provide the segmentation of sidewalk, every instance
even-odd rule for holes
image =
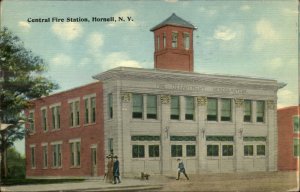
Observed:
[[[82,182],[66,183],[54,184],[32,185],[28,185],[10,186],[0,187],[0,192],[34,192],[38,191],[45,192],[68,192],[83,191],[87,192],[106,191],[139,191],[159,189],[163,186],[163,183],[158,183],[157,181],[145,180],[134,179],[128,178],[124,178],[120,184],[115,184],[107,183],[102,180],[86,180]]]

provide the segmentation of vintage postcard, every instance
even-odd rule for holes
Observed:
[[[66,191],[70,190],[91,191],[240,191],[299,191],[299,160],[300,156],[298,38],[299,31],[298,0],[285,1],[275,0],[258,1],[154,0],[97,1],[3,0],[1,4],[1,36],[10,32],[22,41],[24,48],[43,60],[46,68],[40,75],[60,86],[48,95],[33,99],[31,107],[23,112],[32,120],[24,125],[30,132],[24,138],[15,142],[16,151],[25,157],[23,180],[36,179],[78,179],[67,183],[45,184],[41,181],[28,185],[8,184],[8,178],[2,181],[1,191]],[[1,71],[5,72],[4,63],[11,61],[7,51],[1,49]],[[9,169],[5,176],[13,178],[13,166],[4,158]],[[23,61],[11,64],[10,70]],[[5,39],[1,37],[1,44],[5,45]]]

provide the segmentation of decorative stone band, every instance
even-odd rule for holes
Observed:
[[[207,103],[207,97],[203,96],[198,96],[197,98],[197,102],[198,106],[205,106]]]
[[[170,96],[171,95],[161,95],[160,100],[161,98],[161,103],[164,104],[169,104],[171,99]]]
[[[267,108],[271,110],[274,110],[275,108],[276,103],[272,100],[268,100],[267,103]]]
[[[243,107],[244,103],[244,99],[238,98],[236,98],[234,99],[236,107],[240,108]]]
[[[123,93],[122,92],[121,97],[122,102],[127,103],[129,103],[131,100],[131,93]]]

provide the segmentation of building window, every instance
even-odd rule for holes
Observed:
[[[231,100],[229,99],[221,99],[222,104],[221,115],[221,121],[231,121]]]
[[[47,121],[48,123],[47,116],[47,109],[41,109],[42,115],[42,120],[41,118],[42,122],[41,120],[42,124],[42,127],[44,131],[47,131],[48,130]]]
[[[43,168],[47,168],[48,166],[48,146],[47,145],[43,145],[42,147],[43,161]]]
[[[108,149],[110,153],[113,153],[113,138],[108,138]]]
[[[208,98],[207,109],[207,120],[210,121],[217,121],[217,110],[218,112],[217,105],[217,99],[215,98]]]
[[[51,108],[52,116],[52,129],[57,130],[55,129],[60,129],[60,106],[55,106]]]
[[[81,144],[80,141],[74,141],[70,142],[70,148],[71,166],[74,167],[79,167],[80,165],[81,154],[80,150],[81,152],[81,146],[80,148]]]
[[[188,157],[192,157],[196,156],[196,146],[194,145],[186,145],[186,156]]]
[[[265,105],[264,101],[258,101],[256,102],[257,106],[256,105],[257,109],[257,114],[256,112],[257,116],[256,121],[259,122],[264,122],[265,109]]]
[[[233,145],[222,145],[222,156],[233,156]]]
[[[265,145],[257,145],[256,148],[257,152],[257,156],[265,156]]]
[[[147,95],[147,119],[157,119],[157,96],[155,95]]]
[[[163,33],[163,48],[166,48],[166,33]]]
[[[159,145],[150,145],[148,146],[149,152],[149,157],[159,157]]]
[[[208,157],[219,156],[219,145],[207,145],[207,155]]]
[[[244,156],[253,156],[253,145],[244,145]]]
[[[251,101],[249,100],[244,100],[244,122],[251,122],[252,118],[252,114]]]
[[[132,157],[135,158],[144,158],[145,156],[145,149],[144,145],[132,145]]]
[[[182,157],[182,145],[171,145],[171,157]]]
[[[133,106],[132,117],[135,118],[140,118],[140,120],[143,116],[143,95],[139,94],[133,94]]]
[[[29,130],[31,133],[35,132],[35,122],[34,115],[34,111],[30,111],[29,114]]]
[[[113,98],[112,94],[109,94],[108,97],[108,109],[109,119],[112,119],[113,117]]]
[[[189,33],[183,33],[183,44],[185,49],[188,50],[190,47],[190,37]]]
[[[295,133],[300,132],[299,125],[299,116],[294,116],[293,119],[293,128],[294,132],[297,132]]]
[[[294,157],[300,157],[300,139],[294,138],[293,143],[293,148],[294,150],[293,149]]]
[[[62,163],[61,165],[62,160],[61,157],[62,159],[61,150],[61,145],[63,144],[52,144],[52,166],[53,168],[57,168],[61,167]]]
[[[172,32],[172,48],[177,48],[178,44],[178,33],[176,32]]]
[[[161,49],[160,48],[160,38],[161,37],[157,36],[157,50]]]
[[[31,160],[30,158],[31,162],[31,168],[36,168],[36,158],[35,149],[35,145],[31,145],[33,146],[30,146]]]
[[[84,106],[85,112],[85,124],[94,123],[96,122],[96,100],[95,96],[90,96],[92,97],[88,97],[84,99],[84,100],[85,108]]]
[[[80,114],[79,110],[80,111],[79,101],[77,101],[69,103],[70,117],[70,125],[71,127],[78,126],[79,126],[80,121],[79,112]]]
[[[186,96],[185,99],[186,102],[185,103],[186,106],[185,117],[186,120],[194,120],[194,113],[195,109],[194,102],[194,97]]]
[[[180,108],[179,100],[179,96],[171,96],[171,114],[170,118],[173,120],[179,120]]]

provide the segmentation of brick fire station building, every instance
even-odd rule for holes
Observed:
[[[278,109],[277,113],[278,117],[278,169],[282,171],[287,170],[299,170],[300,162],[300,139],[299,118],[300,106],[292,106],[284,108]]]
[[[239,76],[216,75],[197,73],[193,71],[194,66],[193,33],[196,29],[193,25],[174,14],[168,18],[151,29],[154,34],[154,69],[120,67],[109,70],[94,76],[97,82],[38,99],[34,101],[35,105],[33,109],[28,111],[28,115],[35,121],[27,126],[32,132],[26,139],[26,147],[27,177],[46,177],[77,176],[82,177],[103,176],[105,172],[105,156],[112,151],[119,157],[120,165],[120,171],[122,175],[137,175],[141,172],[146,172],[152,174],[174,174],[177,170],[176,158],[182,158],[189,173],[212,172],[277,171],[277,91],[285,85],[271,79],[255,78]]]

